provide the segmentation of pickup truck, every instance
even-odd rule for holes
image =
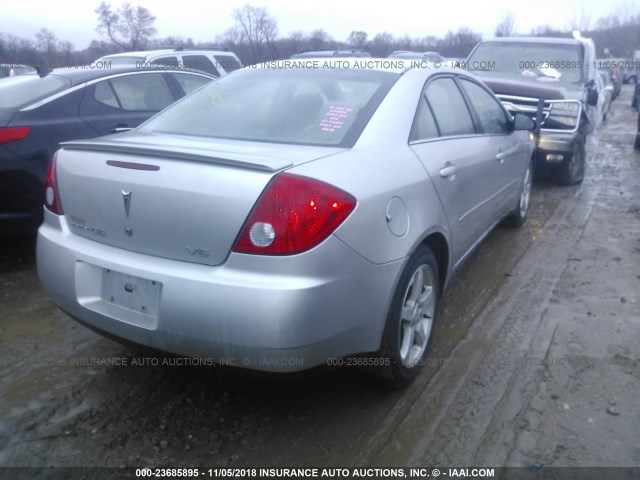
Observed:
[[[536,121],[536,170],[549,172],[552,180],[563,185],[579,184],[583,181],[585,170],[585,148],[587,135],[599,124],[601,115],[598,111],[598,95],[596,79],[596,51],[592,40],[580,36],[576,31],[573,38],[527,37],[504,37],[481,41],[469,55],[464,66],[482,79],[494,92],[511,113],[525,113]]]

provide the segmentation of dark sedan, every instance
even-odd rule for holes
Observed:
[[[51,157],[62,141],[96,137],[136,127],[175,101],[216,78],[206,73],[184,70],[146,70],[126,68],[96,69],[70,68],[17,76],[0,80],[0,234],[30,232],[41,223],[45,176]]]

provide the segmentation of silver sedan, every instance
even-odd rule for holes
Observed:
[[[533,145],[529,135],[534,123],[523,115],[512,118],[480,80],[461,70],[414,68],[403,60],[322,59],[270,64],[238,71],[198,90],[133,131],[92,140],[65,143],[51,162],[46,183],[45,220],[39,231],[37,250],[38,271],[44,288],[61,309],[89,327],[113,337],[206,362],[287,373],[322,365],[358,364],[370,366],[392,385],[403,386],[415,378],[426,357],[442,291],[473,248],[502,220],[519,227],[526,219],[531,189]]]

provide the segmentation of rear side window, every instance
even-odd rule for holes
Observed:
[[[176,80],[186,95],[194,91],[201,87],[207,83],[209,83],[212,79],[208,77],[198,75],[183,73],[170,73]]]
[[[426,100],[425,95],[421,96],[419,107],[416,115],[412,131],[410,140],[413,141],[425,140],[438,137],[439,135],[438,131],[432,111]]]
[[[94,99],[98,102],[105,105],[115,108],[120,108],[116,95],[108,81],[104,81],[96,84],[94,92]]]
[[[128,111],[147,111],[158,112],[175,101],[162,73],[143,73],[123,76],[101,81],[94,85],[92,98],[83,101],[81,109],[84,114],[94,114],[99,111],[105,113],[104,106]]]
[[[228,55],[215,55],[214,57],[218,65],[224,69],[228,73],[237,69],[241,68],[241,64],[238,59],[232,56]]]
[[[216,76],[220,76],[219,72],[213,64],[206,56],[202,55],[183,55],[182,57],[183,63],[182,67],[186,68],[204,71],[212,74]]]
[[[441,78],[433,81],[427,86],[426,95],[428,101],[432,109],[439,132],[443,136],[469,135],[475,133],[473,122],[469,111],[460,91],[452,78]]]
[[[70,80],[54,75],[48,75],[42,78],[36,74],[28,74],[5,78],[0,83],[0,108],[5,109],[18,108],[22,108],[62,91],[71,86]]]
[[[114,78],[109,81],[116,95],[123,110],[136,111],[158,111],[163,109],[175,101],[165,80],[162,73],[144,73],[146,74],[131,75]]]

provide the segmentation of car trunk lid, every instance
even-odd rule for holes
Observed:
[[[178,141],[159,137],[157,142],[121,141],[114,136],[94,141],[66,142],[58,155],[57,172],[60,196],[67,224],[72,233],[107,245],[165,258],[217,266],[224,262],[232,248],[244,222],[267,183],[276,173],[294,165],[333,154],[341,150],[333,148],[262,144],[234,141],[215,143],[193,140]]]

